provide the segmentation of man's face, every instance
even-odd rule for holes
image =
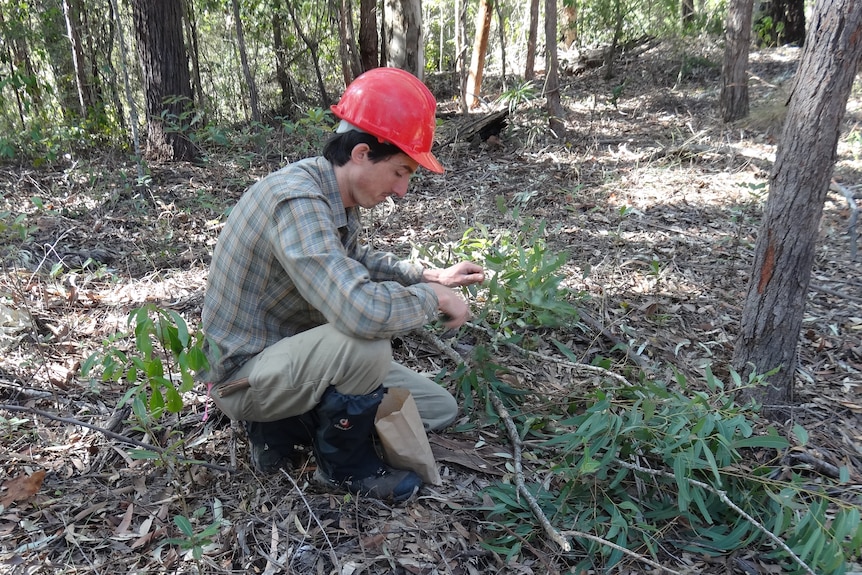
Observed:
[[[356,162],[355,169],[349,196],[352,204],[367,208],[371,208],[381,203],[391,196],[401,198],[406,195],[410,179],[419,167],[418,163],[405,154],[400,153],[378,162],[372,162],[365,152]]]

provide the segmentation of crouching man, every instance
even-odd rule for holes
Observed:
[[[426,269],[361,244],[358,208],[372,208],[391,196],[404,197],[411,177],[420,166],[440,174],[444,169],[432,154],[436,101],[425,85],[409,73],[389,67],[370,70],[350,84],[332,112],[342,121],[320,156],[298,161],[264,177],[245,192],[232,211],[218,239],[211,264],[202,315],[202,326],[213,345],[206,351],[212,367],[206,375],[214,402],[228,417],[245,422],[253,465],[261,471],[276,471],[292,454],[294,445],[311,444],[318,465],[314,480],[330,487],[397,502],[409,498],[422,484],[416,473],[390,468],[377,456],[372,439],[376,411],[388,386],[406,388],[412,393],[426,428],[433,431],[449,425],[458,414],[455,399],[437,383],[393,361],[390,338],[419,328],[443,314],[450,329],[460,326],[469,318],[468,306],[452,288],[482,282],[483,268],[467,261],[445,269]]]

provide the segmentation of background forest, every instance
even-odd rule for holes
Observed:
[[[856,230],[862,150],[858,67],[862,10],[851,1],[621,0],[519,2],[399,0],[318,3],[289,0],[0,0],[0,450],[0,573],[325,573],[350,574],[607,573],[861,573],[860,485],[862,481],[862,275]],[[429,437],[444,480],[401,508],[317,490],[309,481],[314,458],[302,457],[277,476],[258,476],[248,463],[242,429],[208,408],[205,386],[193,378],[203,362],[198,324],[209,259],[229,210],[252,181],[287,163],[318,152],[335,124],[328,107],[359,72],[380,65],[401,66],[423,79],[439,99],[435,151],[447,173],[418,173],[407,196],[365,213],[367,242],[400,255],[434,263],[471,258],[489,270],[486,285],[465,291],[474,319],[455,334],[433,325],[393,342],[398,360],[436,379],[458,396],[464,412],[449,431]]]

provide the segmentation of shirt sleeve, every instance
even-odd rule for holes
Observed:
[[[324,316],[328,322],[344,333],[365,338],[387,338],[419,328],[435,316],[438,304],[436,295],[428,285],[420,283],[422,269],[405,262],[399,263],[394,255],[374,253],[358,245],[352,255],[345,246],[340,230],[335,227],[330,205],[323,196],[312,194],[295,194],[276,203],[271,222],[270,234],[276,256],[304,299]]]

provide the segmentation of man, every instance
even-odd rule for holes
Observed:
[[[461,326],[469,317],[468,306],[452,288],[484,281],[482,267],[466,261],[445,269],[425,269],[359,243],[359,207],[371,208],[392,196],[405,197],[410,178],[420,166],[441,174],[444,169],[432,154],[436,101],[426,86],[408,72],[382,67],[367,72],[352,82],[332,112],[342,121],[320,157],[302,160],[272,173],[249,188],[231,212],[212,257],[201,323],[212,344],[206,351],[211,367],[205,378],[212,383],[211,397],[230,418],[245,421],[253,465],[264,472],[278,469],[291,455],[295,445],[311,444],[318,467],[314,479],[322,484],[381,499],[406,500],[422,485],[416,473],[390,468],[376,454],[372,436],[376,411],[387,387],[403,387],[411,391],[426,427],[431,431],[449,425],[458,414],[455,399],[438,384],[392,361],[390,337],[419,328],[440,316],[450,328]]]

